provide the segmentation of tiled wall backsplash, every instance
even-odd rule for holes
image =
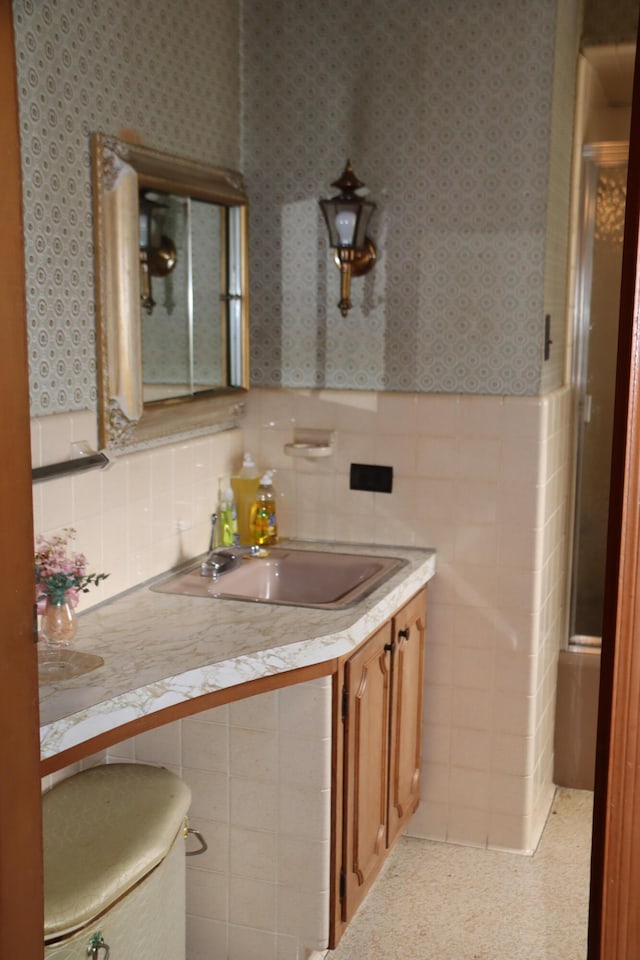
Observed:
[[[326,678],[252,697],[140,735],[108,752],[109,760],[163,764],[185,780],[192,792],[189,825],[202,833],[210,848],[205,854],[187,859],[187,954],[191,960],[212,957],[277,957],[281,960],[295,960],[327,946],[329,900],[331,749],[331,680]]]
[[[87,554],[90,571],[109,573],[108,579],[82,597],[80,612],[166,570],[182,561],[205,551],[209,542],[211,512],[215,509],[219,476],[229,476],[241,457],[242,439],[240,430],[232,430],[114,458],[108,468],[34,484],[34,526],[36,533],[50,534],[66,527],[74,527],[77,535],[72,547]],[[95,413],[65,414],[32,420],[32,461],[34,467],[68,459],[72,442],[87,441],[93,449],[97,442]]]
[[[78,530],[77,546],[89,556],[91,569],[109,571],[112,577],[82,600],[81,610],[205,550],[219,476],[238,468],[243,449],[250,449],[261,468],[274,467],[280,531],[282,536],[436,547],[439,570],[429,589],[424,727],[424,774],[421,804],[410,830],[425,837],[528,851],[534,848],[550,802],[556,659],[564,628],[569,451],[569,390],[538,398],[515,398],[255,389],[250,392],[243,429],[118,458],[109,469],[34,486],[36,532],[49,533],[71,524]],[[34,420],[34,465],[66,457],[71,439],[96,442],[92,414]],[[283,452],[295,428],[323,428],[334,433],[334,454],[314,460],[292,458]],[[351,462],[393,465],[394,483],[391,495],[349,490],[349,470]]]

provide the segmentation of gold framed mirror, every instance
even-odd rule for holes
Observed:
[[[214,167],[94,132],[92,148],[98,361],[99,441],[102,448],[113,450],[137,448],[234,426],[244,410],[244,398],[249,385],[248,202],[241,173]]]

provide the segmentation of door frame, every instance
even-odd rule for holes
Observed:
[[[640,271],[639,248],[640,214],[640,75],[636,57],[630,134],[626,214],[622,271],[608,536],[598,732],[596,760],[588,949],[588,960],[629,960],[640,955],[640,709],[640,565],[637,558],[640,547]]]
[[[0,530],[0,607],[4,613],[0,639],[0,957],[41,960],[43,951],[42,842],[39,761],[39,705],[34,624],[33,533],[28,371],[19,133],[12,12],[10,0],[0,0],[0,194],[0,408],[3,412],[0,427]]]

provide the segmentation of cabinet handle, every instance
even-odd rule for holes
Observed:
[[[393,654],[395,651],[396,643],[394,638],[391,642],[384,645],[384,650]]]
[[[90,960],[98,960],[100,949],[105,951],[103,959],[101,960],[109,960],[110,953],[110,949],[109,945],[105,943],[101,933],[97,931],[91,938],[87,947],[86,955],[92,959]]]
[[[409,628],[405,628],[398,631],[398,634],[399,638],[403,638],[404,639],[409,640],[410,636],[410,630]]]

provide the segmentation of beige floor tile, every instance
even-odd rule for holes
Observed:
[[[400,838],[377,882],[344,935],[337,949],[327,953],[327,960],[523,960],[585,960],[591,837],[592,798],[591,792],[559,789],[538,849],[532,857],[409,838]]]

